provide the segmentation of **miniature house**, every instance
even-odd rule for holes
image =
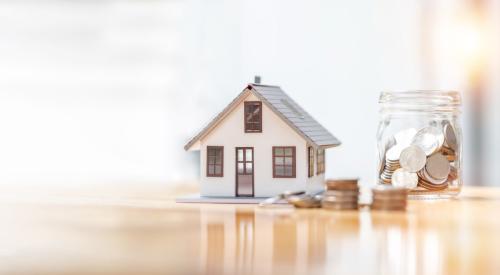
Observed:
[[[257,84],[249,84],[242,92],[197,135],[185,145],[185,150],[200,150],[201,166],[200,195],[206,197],[270,197],[288,190],[305,190],[309,192],[321,191],[324,187],[325,157],[325,149],[340,145],[337,139],[306,112],[279,87]]]

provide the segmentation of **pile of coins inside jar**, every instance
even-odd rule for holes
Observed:
[[[447,189],[452,182],[458,178],[458,167],[456,167],[457,153],[459,150],[456,133],[452,125],[449,121],[443,121],[442,123],[422,128],[418,130],[414,128],[409,128],[399,132],[386,141],[380,163],[379,176],[381,184],[388,184],[409,189],[413,191],[439,191]]]

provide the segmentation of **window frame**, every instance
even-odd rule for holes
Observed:
[[[207,146],[206,151],[206,177],[224,177],[224,146]],[[209,153],[210,150],[220,150],[221,152],[221,164],[217,164],[216,160],[213,164],[210,164],[209,160],[211,155]],[[220,173],[215,173],[217,165],[221,167]],[[215,167],[214,168],[214,173],[210,173],[209,167],[211,166]],[[216,153],[214,156],[216,157]]]
[[[272,164],[273,178],[296,178],[296,146],[273,146],[272,149]],[[282,158],[289,157],[284,153],[286,149],[292,149],[292,162],[291,166],[292,170],[292,175],[277,175],[276,173],[276,169],[278,166],[287,167],[291,165],[285,165],[287,164],[280,165],[276,164],[276,157],[284,157]],[[276,155],[275,151],[277,150],[275,149],[283,149],[283,155]]]
[[[263,124],[262,123],[262,116],[263,112],[262,107],[262,102],[260,101],[245,101],[244,104],[244,117],[243,115],[244,123],[244,127],[245,133],[262,133]],[[251,124],[247,124],[247,107],[251,105],[258,105],[260,109],[259,114],[259,118],[258,125],[260,126],[259,129],[255,130],[249,129]]]
[[[318,148],[316,151],[316,155],[317,175],[321,175],[321,174],[325,173],[325,149]],[[321,154],[319,153],[322,152]]]
[[[308,178],[310,178],[314,176],[315,159],[314,154],[315,156],[315,151],[313,146],[309,146],[307,150],[308,162]]]

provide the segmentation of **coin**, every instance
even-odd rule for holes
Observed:
[[[392,185],[397,187],[414,188],[417,186],[418,182],[418,177],[416,173],[414,172],[407,171],[406,169],[402,168],[400,168],[393,173],[392,178]]]
[[[416,145],[420,147],[425,152],[427,156],[429,156],[438,150],[442,146],[444,141],[444,137],[442,132],[439,128],[430,126],[423,128],[417,132],[410,145]]]
[[[450,165],[446,157],[439,153],[436,153],[429,157],[425,166],[424,173],[434,179],[439,180],[445,179],[447,178],[450,171]]]
[[[405,199],[401,199],[403,200],[387,200],[385,201],[381,200],[377,200],[372,203],[372,206],[375,207],[406,207],[407,203],[407,200]]]
[[[418,146],[413,145],[408,147],[407,147],[401,152],[399,160],[401,167],[410,172],[416,172],[420,170],[425,166],[426,162],[426,153]]]
[[[446,121],[444,125],[444,135],[446,146],[455,151],[457,151],[458,147],[456,134],[453,128],[453,127],[449,121]]]
[[[357,190],[359,189],[358,184],[358,179],[330,179],[326,181],[327,190]]]
[[[305,194],[305,191],[300,190],[298,191],[286,191],[273,197],[268,198],[258,204],[262,207],[271,206],[277,203],[282,200],[287,198],[291,196],[296,196]]]
[[[454,168],[456,167],[450,165],[450,172],[448,176],[448,181],[451,181],[449,182],[456,180],[458,177],[458,172],[457,168]]]
[[[404,149],[403,146],[399,145],[395,145],[388,149],[386,153],[386,162],[394,162],[398,161],[399,163],[400,154],[401,156],[401,151]]]
[[[326,201],[322,201],[322,207],[326,209],[333,210],[351,210],[358,209],[358,204],[357,202],[353,203],[354,202],[342,203],[334,203]]]
[[[407,193],[396,194],[377,194],[375,193],[372,196],[374,201],[375,200],[401,200],[406,199],[407,195]]]
[[[322,200],[322,201],[331,202],[356,202],[358,201],[358,197],[357,195],[355,196],[324,196]]]
[[[415,128],[409,128],[404,130],[403,130],[395,134],[394,137],[396,141],[396,145],[397,144],[404,147],[410,145],[417,131]]]
[[[372,204],[371,208],[372,210],[381,211],[405,211],[406,209],[406,205],[399,206],[384,206],[374,205]]]
[[[374,194],[384,193],[382,194],[388,194],[388,193],[392,194],[396,193],[399,194],[403,193],[406,194],[408,190],[407,189],[402,187],[386,186],[377,186],[371,189]]]
[[[306,196],[291,196],[287,198],[287,201],[293,205],[297,208],[316,208],[321,207],[321,200],[316,199],[314,196],[308,195],[304,195]]]
[[[359,191],[357,190],[328,190],[323,193],[323,196],[357,196],[359,195]]]

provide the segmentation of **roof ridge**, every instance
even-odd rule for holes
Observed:
[[[278,86],[266,85],[251,83],[244,88],[242,92],[213,119],[194,137],[184,146],[187,151],[192,145],[215,127],[221,119],[222,119],[243,99],[246,92],[250,92],[256,96],[274,112],[286,123],[308,142],[315,146],[327,148],[340,145],[342,143],[322,125],[309,113],[291,97]],[[312,126],[317,127],[313,136],[307,128]],[[294,117],[286,114],[292,113],[296,116],[299,116],[300,122]],[[323,131],[323,135],[317,134]],[[327,137],[325,138],[318,138],[320,137]]]

